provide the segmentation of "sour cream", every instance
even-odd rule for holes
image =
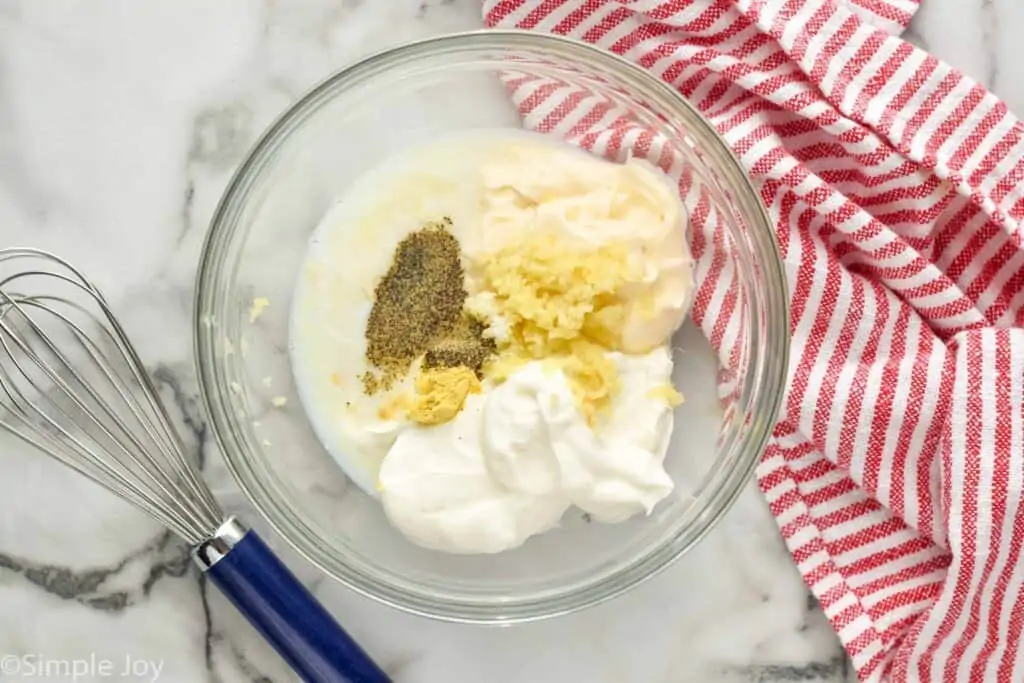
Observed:
[[[667,350],[660,348],[643,356],[614,354],[623,386],[613,405],[609,421],[594,430],[582,417],[561,371],[546,368],[543,361],[532,362],[489,391],[470,398],[465,408],[452,422],[436,427],[407,429],[400,434],[384,460],[379,476],[382,503],[392,524],[418,545],[450,553],[493,553],[517,547],[530,537],[555,527],[568,507],[575,505],[600,522],[620,522],[636,514],[648,512],[674,488],[662,465],[674,422],[671,407],[653,390],[669,382],[672,366]]]

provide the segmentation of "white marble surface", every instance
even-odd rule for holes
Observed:
[[[473,0],[180,0],[176,2],[0,0],[0,245],[34,245],[59,251],[94,275],[125,319],[189,438],[207,457],[207,475],[228,506],[245,506],[221,465],[200,412],[192,364],[189,318],[194,267],[209,215],[232,170],[263,126],[311,83],[362,54],[403,39],[480,26],[479,7]],[[841,648],[795,572],[760,498],[752,487],[710,538],[669,570],[628,595],[588,612],[536,625],[495,629],[440,624],[391,611],[320,578],[293,556],[290,561],[399,683],[559,681],[677,683],[694,681],[837,682],[851,678]],[[181,545],[117,501],[10,442],[0,440],[0,668],[0,681],[280,682],[293,680],[287,670],[232,609],[189,568]],[[1024,29],[1024,5],[1016,0],[924,0],[909,37],[989,85],[1017,111],[1024,111],[1024,83],[1015,28]],[[78,678],[60,670],[80,659]],[[122,676],[127,661],[142,675]],[[38,671],[48,661],[52,676]]]

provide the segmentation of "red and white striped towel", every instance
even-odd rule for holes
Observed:
[[[1024,681],[1024,329],[1024,276],[1024,126],[986,89],[897,37],[918,5],[915,0],[489,0],[483,7],[486,24],[570,35],[622,54],[672,84],[707,116],[741,158],[775,221],[791,292],[793,350],[785,406],[758,472],[759,482],[797,565],[839,634],[863,681]],[[693,315],[727,364],[722,332],[736,309],[723,304],[731,275],[711,263],[715,218],[698,212],[692,218],[700,288]],[[567,97],[564,90],[523,83],[512,91],[529,127],[543,111],[544,127],[601,125],[602,116],[582,116],[586,101]],[[601,130],[585,131],[600,145]]]

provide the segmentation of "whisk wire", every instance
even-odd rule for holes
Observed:
[[[44,439],[46,444],[29,440],[35,445],[53,453],[58,460],[121,495],[137,506],[142,506],[147,511],[156,510],[159,521],[168,521],[168,517],[160,509],[164,500],[132,480],[133,472],[121,460],[104,458],[93,446],[62,425],[74,423],[74,418],[56,401],[39,387],[8,345],[7,338],[12,339],[23,353],[41,370],[54,385],[62,390],[101,433],[108,437],[112,446],[140,467],[140,471],[168,498],[183,497],[186,493],[153,464],[141,461],[120,443],[86,404],[77,397],[68,383],[37,354],[27,347],[23,339],[4,321],[0,321],[0,343],[8,354],[12,363],[39,394],[39,398],[50,410],[43,410],[31,402],[17,386],[5,381],[5,392],[18,407],[22,424]],[[175,523],[173,527],[189,528],[189,534],[202,538],[204,522],[185,507],[183,525]],[[84,464],[66,456],[61,449],[63,443],[35,424],[33,417],[64,438],[63,446],[77,455]],[[80,385],[85,383],[81,375],[68,364],[65,356],[55,349],[53,353],[65,363],[66,368]],[[127,433],[127,427],[106,406],[108,414]],[[90,392],[100,405],[106,405],[102,398]],[[169,485],[176,489],[173,493],[167,490]],[[23,439],[27,435],[18,433]]]
[[[168,431],[169,416],[163,415],[164,420],[152,419],[115,366],[98,345],[92,342],[77,325],[72,325],[75,335],[98,368],[109,375],[113,389],[124,402],[138,423],[162,456],[172,461],[177,465],[175,477],[168,477],[146,448],[135,436],[130,428],[113,413],[107,403],[97,396],[97,401],[101,403],[109,417],[114,420],[124,435],[136,446],[141,457],[136,457],[127,450],[126,455],[143,468],[168,495],[186,496],[194,492],[207,494],[206,486],[197,486],[194,480],[190,488],[182,480],[195,475],[184,457],[184,448],[177,436],[177,432]],[[160,404],[150,401],[149,406],[152,413],[159,415]],[[148,381],[148,375],[133,374],[137,383]],[[102,329],[112,341],[116,341],[110,330]],[[162,428],[163,434],[157,434],[153,423]],[[217,508],[211,497],[210,507]],[[166,491],[165,486],[170,487],[174,491]],[[150,394],[142,392],[148,399]],[[130,363],[128,368],[135,369]],[[150,387],[154,393],[156,388]]]
[[[61,444],[48,434],[27,422],[22,421],[23,425],[34,433],[28,434],[7,423],[1,425],[5,430],[36,448],[49,453],[62,464],[92,481],[112,490],[125,500],[190,542],[195,544],[204,538],[205,530],[191,525],[184,525],[177,519],[168,515],[160,506],[160,502],[145,490],[141,489],[117,472],[112,471],[103,473],[117,483],[112,485],[109,481],[79,461],[67,456],[60,450]],[[64,436],[70,440],[72,451],[84,460],[95,466],[97,455],[71,435],[63,432]]]
[[[223,514],[187,457],[184,445],[139,358],[99,291],[63,260],[35,250],[0,250],[0,263],[16,258],[33,258],[61,266],[72,275],[51,270],[24,270],[0,281],[0,385],[9,418],[0,421],[2,427],[135,505],[194,544],[209,536],[223,521]],[[68,291],[24,296],[11,292],[10,286],[41,279],[48,288],[58,287]]]
[[[114,467],[75,435],[63,427],[58,421],[52,420],[43,412],[39,416],[48,427],[66,439],[63,443],[30,419],[31,414],[25,407],[28,403],[23,393],[0,372],[0,384],[16,410],[9,411],[30,434],[6,422],[0,423],[9,432],[38,448],[49,453],[63,464],[96,482],[113,489],[134,504],[147,510],[156,512],[159,521],[166,521],[173,524],[172,529],[179,525],[159,509],[159,501],[145,489],[138,486],[125,476],[122,467]],[[55,410],[70,421],[71,417],[58,405],[50,400]],[[64,447],[78,455],[81,461],[67,455]],[[113,485],[98,472],[113,480]],[[0,336],[0,344],[7,345]],[[83,462],[95,468],[86,467]]]
[[[183,477],[188,484],[192,493],[200,497],[207,509],[215,510],[217,519],[223,516],[217,503],[209,489],[201,480],[197,472],[185,455],[185,448],[178,432],[171,427],[171,419],[163,403],[157,400],[157,390],[148,374],[143,371],[143,363],[129,342],[122,328],[107,306],[106,301],[100,300],[100,305],[113,329],[113,334],[108,330],[104,329],[119,349],[130,361],[127,366],[132,370],[134,380],[143,388],[142,394],[156,419],[142,421],[156,444],[172,444],[170,448],[164,449],[166,455],[177,469],[178,474]],[[160,429],[163,440],[153,434],[151,426],[155,424]],[[129,391],[124,391],[132,402],[137,405],[136,395]]]
[[[149,459],[138,459],[131,450],[125,446],[104,422],[61,376],[59,372],[52,367],[25,343],[24,337],[15,333],[5,325],[3,330],[11,335],[21,351],[60,389],[68,396],[75,405],[112,444],[116,448],[140,468],[153,484],[169,495],[168,486],[174,487],[174,482]],[[108,404],[82,377],[66,358],[41,331],[33,320],[26,316],[31,327],[60,363],[63,369],[100,408],[125,439],[140,452],[145,453],[143,445]],[[68,324],[92,361],[103,370],[109,371],[111,379],[121,379],[114,369],[100,362],[101,354],[96,353],[91,342],[87,340],[75,324],[52,309],[44,309]],[[56,408],[56,403],[43,392],[42,397]],[[24,313],[19,302],[15,301],[13,305],[19,312]],[[28,374],[15,359],[15,364],[27,378]],[[113,382],[123,399],[125,393]],[[71,417],[62,410],[65,417]],[[40,412],[41,417],[50,420]]]

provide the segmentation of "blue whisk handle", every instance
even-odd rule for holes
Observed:
[[[341,627],[266,545],[254,531],[247,530],[229,547],[224,547],[212,562],[206,562],[206,571],[210,578],[274,647],[304,681],[311,683],[391,683],[391,679],[375,664],[367,654]]]

